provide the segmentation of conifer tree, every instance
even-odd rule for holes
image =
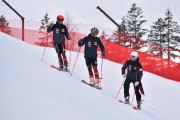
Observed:
[[[3,15],[1,15],[0,18],[0,31],[9,35],[12,35],[12,32],[9,26],[9,23]]]

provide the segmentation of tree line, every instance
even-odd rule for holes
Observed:
[[[148,48],[145,52],[151,53],[156,55],[162,58],[165,54],[169,60],[172,58],[179,57],[180,60],[180,56],[177,55],[172,52],[176,51],[180,52],[180,50],[176,49],[177,46],[180,46],[180,27],[177,22],[173,20],[173,15],[169,7],[166,9],[164,18],[157,18],[157,20],[152,23],[150,30],[147,29],[142,26],[148,21],[144,17],[142,8],[136,5],[138,4],[134,3],[133,3],[127,14],[122,17],[120,25],[123,30],[123,31],[120,29],[116,29],[113,33],[109,38],[112,42],[116,43],[122,46],[137,50],[141,50],[144,47]],[[49,38],[52,38],[52,33],[49,34],[45,32],[47,27],[50,23],[55,21],[50,21],[50,19],[48,15],[48,13],[47,12],[41,21],[41,25],[39,29],[39,32],[41,35],[38,42],[35,43],[38,45],[45,46],[53,46],[53,45],[52,41],[48,41]],[[0,18],[0,31],[5,33],[8,34],[12,35],[11,28],[10,30],[9,24],[3,15],[1,15]],[[77,30],[76,26],[72,23],[72,18],[67,12],[65,18],[65,23],[68,28],[70,32]],[[100,36],[102,38],[106,38],[107,36],[104,30]],[[146,34],[147,38],[148,39],[142,40],[142,39]]]
[[[155,54],[158,56],[163,57],[164,54],[167,54],[167,57],[170,61],[170,58],[180,57],[180,56],[173,54],[174,50],[180,52],[180,50],[176,49],[177,46],[180,46],[180,27],[177,22],[173,20],[173,15],[169,7],[166,9],[164,18],[157,18],[157,20],[152,23],[150,30],[147,29],[142,26],[147,22],[147,21],[143,15],[143,11],[141,7],[138,7],[136,3],[133,3],[132,6],[125,16],[122,17],[120,25],[123,30],[124,31],[120,31],[119,32],[117,28],[114,33],[111,35],[110,39],[114,42],[123,46],[137,50],[139,50],[144,47],[148,47],[148,49],[146,52],[150,53]],[[146,35],[147,35],[147,39],[146,40],[142,40],[141,38]],[[123,32],[124,33],[126,34],[124,36]]]

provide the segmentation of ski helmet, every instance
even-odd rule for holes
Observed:
[[[139,56],[137,52],[131,52],[130,56],[131,60],[136,60]]]
[[[94,35],[99,33],[99,31],[96,27],[92,27],[94,28],[91,28],[91,35]]]
[[[60,15],[57,16],[57,21],[64,20],[64,16]]]

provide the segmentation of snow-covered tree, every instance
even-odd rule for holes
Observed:
[[[67,28],[69,33],[70,33],[70,35],[72,38],[72,40],[68,41],[70,40],[66,41],[66,48],[69,49],[73,49],[75,44],[77,43],[73,42],[79,40],[79,36],[77,34],[78,30],[77,26],[73,23],[73,19],[71,15],[70,15],[67,11],[65,15],[64,26],[65,24]]]
[[[127,17],[128,26],[127,27],[128,34],[134,37],[135,37],[135,42],[132,42],[132,48],[137,49],[138,49],[138,44],[137,44],[138,42],[136,38],[142,38],[148,31],[147,29],[143,28],[143,24],[147,21],[143,18],[145,17],[141,14],[143,13],[142,8],[138,7],[135,2],[134,4],[133,2],[132,6],[128,12]]]
[[[100,34],[100,38],[105,39],[107,39],[107,35],[108,36],[103,29],[101,36]]]
[[[151,27],[148,37],[148,41],[150,42],[150,47],[149,51],[150,53],[154,53],[159,56],[162,57],[163,53],[163,49],[162,42],[164,42],[165,34],[165,23],[163,19],[162,18],[158,18],[158,20],[154,22],[152,26]]]
[[[175,55],[173,52],[178,51],[179,53],[179,50],[174,48],[179,45],[180,37],[180,27],[176,24],[178,23],[172,20],[173,16],[172,13],[169,8],[168,8],[166,12],[165,13],[165,18],[158,18],[158,20],[154,22],[152,26],[148,36],[148,40],[150,43],[150,47],[149,52],[157,55],[161,57],[167,58],[166,57],[166,55],[169,60],[171,59],[169,58],[173,58],[180,57],[180,56]]]
[[[7,34],[12,35],[11,28],[10,30],[9,23],[3,15],[1,15],[0,18],[0,31]]]
[[[65,15],[65,17],[64,26],[65,24],[69,32],[77,32],[78,29],[77,28],[75,24],[73,24],[73,19],[71,15],[67,12]]]
[[[140,38],[142,38],[148,31],[147,29],[143,28],[143,24],[147,21],[143,18],[145,17],[142,15],[143,12],[141,8],[136,5],[136,3],[133,3],[132,6],[128,12],[127,15],[125,15],[122,19],[122,23],[121,21],[120,25],[123,30],[119,35],[119,36],[121,40],[119,44],[122,44],[120,45],[135,49],[139,49],[141,45],[142,41],[141,43]],[[111,37],[111,39],[118,39],[118,30],[116,30]]]
[[[165,43],[165,46],[167,46],[168,50],[167,49],[168,54],[168,58],[170,61],[170,56],[172,56],[170,50],[170,48],[176,48],[174,47],[178,46],[178,42],[180,41],[180,28],[178,24],[176,23],[178,22],[173,21],[173,16],[171,10],[170,11],[169,7],[165,13],[165,20],[164,18],[165,26],[165,36],[167,37],[165,37],[163,42]]]
[[[53,41],[48,41],[49,38],[53,36],[52,35],[47,33],[46,30],[47,32],[47,26],[51,23],[49,21],[50,19],[48,15],[48,14],[47,12],[41,21],[41,25],[39,29],[39,32],[42,36],[39,38],[37,38],[41,41],[36,43],[37,44],[41,46],[52,46],[52,45],[48,45],[51,43],[52,44],[52,42]]]

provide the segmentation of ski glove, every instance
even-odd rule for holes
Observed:
[[[72,39],[71,36],[68,36],[68,40],[71,40]]]
[[[124,74],[122,75],[125,80],[126,78],[126,74]]]
[[[49,27],[50,26],[51,28],[54,24],[55,23],[50,23]]]
[[[134,84],[135,87],[139,85],[140,82],[138,81],[137,80]]]
[[[83,39],[80,39],[78,42],[78,46],[81,47],[83,44]]]
[[[104,50],[101,54],[102,57],[105,57],[105,53]]]
[[[63,53],[66,53],[66,49],[63,49]]]

